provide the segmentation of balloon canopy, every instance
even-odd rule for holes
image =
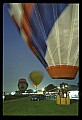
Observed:
[[[28,84],[28,82],[27,84],[26,79],[22,78],[20,79],[19,79],[18,83],[18,87],[21,93],[25,92],[26,88],[27,90]]]
[[[24,39],[26,43],[35,55],[41,62],[49,74],[52,78],[57,78],[74,79],[76,75],[79,68],[79,4],[75,3],[76,4],[70,3],[72,4],[58,3],[59,4],[51,3],[10,3],[9,11],[17,27],[20,34]]]
[[[32,82],[35,88],[36,87],[37,89],[38,85],[42,82],[44,76],[42,72],[40,71],[34,70],[36,71],[32,71],[29,75],[30,79]]]

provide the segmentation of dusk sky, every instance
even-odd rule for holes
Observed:
[[[26,44],[22,38],[19,34],[17,29],[12,19],[9,14],[7,5],[6,2],[3,6],[3,91],[7,92],[11,93],[10,92],[18,90],[18,81],[20,78],[24,78],[26,79],[28,83],[28,88],[26,89],[34,89],[34,87],[32,86],[28,77],[30,72],[32,72],[34,70],[39,70],[43,72],[44,76],[43,80],[42,81],[38,87],[38,89],[41,89],[45,87],[50,84],[53,84],[59,86],[60,83],[64,82],[69,84],[73,84],[77,85],[77,83],[79,80],[79,74],[78,72],[74,80],[58,79],[52,79],[49,75],[44,67],[40,62],[34,55],[27,45]]]

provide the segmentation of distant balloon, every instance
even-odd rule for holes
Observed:
[[[42,81],[44,76],[42,72],[40,71],[34,70],[36,71],[32,71],[29,75],[30,79],[36,89],[38,86]]]
[[[15,22],[19,32],[21,36],[22,36],[26,43],[35,55],[40,61],[43,65],[51,77],[52,78],[57,78],[74,79],[78,71],[79,67],[79,4],[73,3],[70,4],[66,3],[48,3],[50,4],[44,3],[10,3],[10,7],[9,10],[11,15]]]
[[[25,92],[26,88],[27,90],[28,84],[28,82],[27,84],[26,79],[22,78],[20,79],[19,79],[18,83],[18,87],[21,93]]]

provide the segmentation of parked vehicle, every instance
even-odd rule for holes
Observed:
[[[46,94],[46,98],[47,100],[50,99],[54,99],[52,100],[56,99],[57,94]]]
[[[33,95],[31,98],[32,101],[36,101],[45,100],[46,98],[46,96],[41,94],[37,94],[39,95]]]
[[[67,95],[68,94],[70,98],[71,99],[79,100],[79,91],[77,90],[73,91],[68,91]]]

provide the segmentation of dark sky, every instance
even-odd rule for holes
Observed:
[[[43,80],[42,81],[38,87],[38,89],[41,89],[45,87],[50,84],[53,84],[59,86],[60,83],[64,82],[70,84],[75,84],[77,85],[78,80],[79,82],[79,73],[77,73],[76,78],[74,80],[54,79],[51,78],[43,66],[40,62],[34,55],[30,50],[22,38],[19,34],[17,29],[12,19],[9,14],[6,2],[3,6],[3,91],[8,92],[10,92],[9,93],[13,91],[18,90],[18,86],[17,86],[19,78],[24,78],[26,79],[28,83],[28,87],[27,89],[31,88],[34,89],[34,87],[32,86],[28,77],[30,72],[32,72],[34,70],[39,70],[43,72],[44,76]]]

